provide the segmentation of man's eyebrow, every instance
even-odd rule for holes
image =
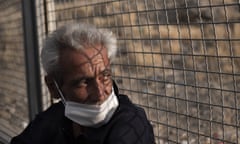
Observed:
[[[111,72],[111,69],[109,68],[107,68],[102,71],[101,72],[101,73],[106,72]]]
[[[89,79],[91,78],[89,77],[84,76],[82,77],[78,77],[72,80],[71,80],[70,84],[71,82],[71,85],[75,85],[84,80]]]
[[[100,75],[106,72],[111,72],[111,68],[109,67],[105,67],[105,69],[104,69],[97,74],[95,72],[95,75]]]

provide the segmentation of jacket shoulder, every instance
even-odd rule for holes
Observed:
[[[144,109],[132,103],[129,98],[125,95],[120,95],[118,96],[119,100],[119,104],[120,104],[118,109],[114,115],[113,120],[113,126],[111,132],[110,131],[109,143],[117,142],[117,144],[122,142],[128,144],[133,144],[131,143],[140,144],[146,144],[146,143],[150,144],[154,144],[154,137],[153,130],[152,126],[148,120],[145,112]]]

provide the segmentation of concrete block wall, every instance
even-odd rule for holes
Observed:
[[[22,16],[21,11],[22,7],[21,5],[21,1],[15,0],[7,1],[1,0],[0,3],[0,138],[9,141],[11,137],[21,132],[28,122],[28,109],[26,89],[25,63],[24,54],[24,48],[23,44],[24,42],[23,37]]]

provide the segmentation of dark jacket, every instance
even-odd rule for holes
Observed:
[[[73,137],[72,126],[72,121],[68,119],[64,116],[64,106],[61,102],[54,104],[49,108],[45,111],[39,114],[28,126],[21,134],[17,136],[12,139],[11,144],[154,144],[154,136],[152,127],[146,117],[145,113],[143,109],[132,104],[128,97],[124,95],[118,95],[119,104],[118,108],[111,119],[108,123],[98,128],[87,128],[84,134],[76,138]]]

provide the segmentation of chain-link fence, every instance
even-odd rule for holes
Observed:
[[[93,23],[99,27],[112,30],[118,37],[118,54],[112,66],[114,78],[118,85],[121,92],[126,94],[131,98],[133,102],[144,108],[154,128],[156,143],[160,144],[167,143],[239,143],[240,138],[239,129],[239,105],[240,101],[239,94],[240,66],[240,33],[239,29],[240,25],[240,9],[238,0],[42,0],[36,2],[38,37],[39,47],[41,47],[42,40],[46,35],[57,27],[73,22],[78,22]],[[6,12],[0,13],[1,17],[0,30],[7,33],[1,33],[0,40],[8,42],[15,38],[17,33],[11,34],[9,30],[21,29],[21,25],[15,26],[17,19],[21,21],[21,17],[16,18],[6,17]],[[13,82],[4,79],[0,81],[0,85],[1,91],[9,90],[11,85],[15,85],[17,76],[13,75]],[[44,109],[52,103],[47,91],[43,85],[43,99]],[[0,44],[0,54],[7,58],[12,56],[5,54],[12,48],[5,48]],[[4,8],[0,11],[6,11],[17,5],[2,1]],[[19,53],[13,58],[19,57],[24,48],[18,46]],[[7,114],[12,113],[13,116],[18,116],[15,111],[7,110]],[[5,110],[7,101],[1,101]],[[9,21],[13,21],[14,25],[12,29]],[[14,102],[9,108],[17,107]],[[21,98],[20,94],[12,99]],[[24,80],[20,86],[20,91],[23,86]],[[25,113],[28,110],[22,109]],[[21,91],[25,91],[25,86]],[[0,119],[5,119],[2,115]]]

